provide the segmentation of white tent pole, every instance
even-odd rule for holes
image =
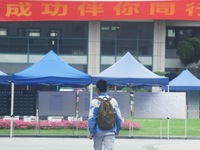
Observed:
[[[93,97],[93,86],[94,85],[90,84],[90,103],[92,101]]]
[[[167,120],[168,122],[168,127],[167,138],[169,141],[169,137],[170,127],[170,120],[168,116]]]
[[[185,122],[185,139],[187,139],[187,117],[186,115]]]
[[[160,139],[162,139],[162,118],[160,118]]]
[[[170,125],[169,112],[169,105],[168,107],[168,115],[167,119],[168,123],[168,129],[167,138],[169,141],[169,135],[170,129]],[[169,91],[169,83],[167,86],[168,88],[168,93]]]
[[[133,110],[134,106],[133,108],[133,104],[131,101],[130,105],[131,109],[130,113],[131,111],[131,125],[129,129],[131,133],[130,135],[129,133],[129,137],[134,136],[134,130],[133,132],[134,126],[134,121]],[[132,91],[132,88],[129,84],[129,87]],[[131,94],[130,96],[130,100],[131,100]],[[134,95],[135,94],[132,95],[133,97]],[[130,91],[130,93],[131,93],[131,92]],[[133,99],[132,98],[132,100],[133,100]]]
[[[93,97],[93,84],[91,84],[89,85],[90,89],[90,103],[92,101]],[[89,130],[87,126],[88,137],[89,135]]]
[[[11,120],[10,125],[10,137],[13,137],[13,127],[14,113],[14,84],[15,83],[11,82],[11,116],[10,114],[11,119],[10,122]]]
[[[186,112],[185,117],[185,140],[187,137],[187,101],[185,106],[186,108],[185,109],[186,111],[185,114]],[[186,90],[185,95],[186,93],[186,102],[187,100],[187,96],[189,96],[189,94]]]

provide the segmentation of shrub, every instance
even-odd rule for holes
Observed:
[[[3,129],[3,128],[6,129],[10,128],[10,120],[6,120],[0,119],[0,128]]]
[[[141,127],[141,125],[139,123],[130,121],[128,120],[126,120],[123,122],[122,129],[126,129],[125,130],[132,128],[130,127],[133,127],[133,129],[140,129]]]
[[[41,120],[39,123],[39,124],[35,121],[27,122],[23,120],[14,120],[14,124],[13,124],[15,129],[34,129],[38,126],[38,128],[43,129],[57,129],[66,128],[73,129],[77,127],[77,128],[82,129],[87,129],[87,120],[79,121],[71,121],[65,120],[59,121],[55,121]],[[128,121],[130,120],[126,120],[123,122],[123,126],[122,129],[130,129],[128,128],[133,127],[135,129],[140,129],[141,127],[141,125],[136,122]],[[10,120],[8,119],[0,119],[0,129],[9,129],[10,127]]]

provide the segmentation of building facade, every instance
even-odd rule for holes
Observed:
[[[76,68],[88,73],[94,75],[105,69],[114,63],[124,55],[128,50],[134,57],[138,57],[139,61],[153,71],[170,71],[176,68],[183,68],[177,55],[176,52],[177,45],[180,40],[186,36],[191,37],[200,37],[200,22],[182,21],[104,21],[62,21],[58,22],[53,21],[49,22],[0,22],[0,57],[1,55],[0,64],[1,71],[11,74],[17,72],[40,60],[49,50],[53,50],[65,61]]]
[[[118,1],[94,1],[88,0],[84,1],[75,1],[71,0],[61,1],[41,1],[31,0],[27,2],[16,2],[11,0],[10,2],[4,1],[0,2],[2,10],[0,17],[0,70],[6,73],[11,74],[22,70],[41,59],[49,50],[53,50],[66,62],[76,68],[89,74],[94,75],[102,71],[117,61],[128,51],[144,65],[154,72],[161,71],[172,71],[184,68],[176,54],[176,49],[179,42],[186,37],[200,37],[200,22],[198,21],[198,12],[190,9],[188,1],[147,1],[143,0],[135,2],[128,0],[124,2]],[[178,7],[180,12],[175,12]],[[143,11],[139,8],[147,8]],[[184,9],[185,14],[181,13]]]

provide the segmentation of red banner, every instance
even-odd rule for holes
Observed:
[[[14,0],[0,0],[0,22],[7,21],[44,21],[67,20],[196,20],[200,21],[200,1],[194,0],[189,0],[153,1],[92,1],[67,1],[62,0],[54,1],[51,0],[47,1],[32,1],[24,0],[20,1]]]

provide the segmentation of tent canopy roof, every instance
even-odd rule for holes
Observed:
[[[0,72],[0,84],[9,84],[12,80],[12,76],[11,75],[7,75],[7,74],[1,71]]]
[[[105,70],[100,73],[96,75],[92,76],[92,82],[95,83],[99,79],[103,79],[107,81],[109,83],[107,84],[118,85],[167,85],[168,83],[168,78],[166,77],[157,75],[148,69],[136,60],[130,53],[131,52],[127,52],[121,59],[111,66]]]
[[[169,90],[172,91],[179,91],[194,90],[200,90],[200,80],[196,77],[187,69],[185,70],[184,70],[175,78],[169,82]],[[167,86],[165,89],[167,90]]]
[[[7,74],[1,71],[0,70],[0,75],[7,75]]]
[[[17,84],[27,84],[25,85],[34,84],[49,84],[53,85],[54,84],[59,85],[57,84],[63,85],[76,86],[80,86],[87,85],[91,83],[91,76],[72,67],[59,58],[52,50],[47,54],[38,62],[32,65],[26,69],[14,74],[13,79],[14,83]]]

